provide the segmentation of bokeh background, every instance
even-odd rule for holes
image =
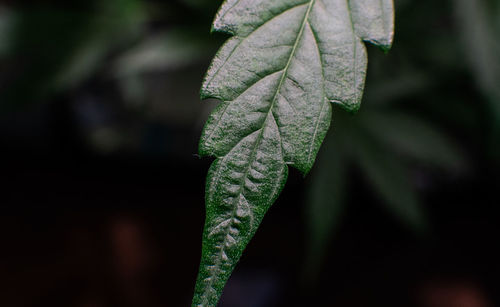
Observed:
[[[204,215],[204,179],[211,160],[195,155],[202,126],[216,102],[199,100],[199,87],[211,58],[227,37],[208,33],[220,0],[138,0],[36,1],[4,0],[0,2],[0,266],[0,306],[130,307],[189,306],[199,263]],[[500,284],[499,250],[500,160],[500,0],[396,0],[396,35],[393,49],[387,54],[369,45],[370,63],[363,106],[355,117],[335,108],[333,125],[312,172],[306,179],[293,169],[283,194],[269,212],[227,286],[220,305],[227,307],[291,306],[482,307],[500,306],[498,291]]]

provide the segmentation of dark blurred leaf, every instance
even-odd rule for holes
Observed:
[[[117,77],[125,77],[133,75],[140,75],[146,73],[159,72],[176,69],[195,64],[203,60],[207,60],[215,51],[217,47],[213,39],[209,39],[208,34],[197,29],[181,28],[176,28],[164,33],[157,34],[147,39],[129,50],[119,57],[113,66],[113,74]]]
[[[447,13],[450,9],[450,2],[414,1],[398,0],[395,5],[399,10],[399,35],[395,39],[399,42],[388,56],[371,53],[369,74],[364,107],[354,119],[345,120],[337,111],[335,125],[337,132],[333,137],[340,143],[338,147],[349,151],[342,158],[341,164],[347,167],[350,163],[358,166],[366,181],[380,197],[380,202],[386,206],[387,210],[408,226],[418,231],[426,229],[427,222],[412,173],[415,165],[424,164],[433,169],[440,169],[448,174],[458,172],[468,167],[462,150],[448,134],[448,130],[441,130],[441,125],[446,126],[450,123],[470,131],[477,127],[478,118],[474,112],[475,108],[463,91],[457,92],[457,80],[461,80],[467,68],[461,55],[455,51],[460,40],[450,35],[451,27],[447,18]],[[426,111],[426,116],[434,113],[439,124],[433,124],[421,118],[415,110],[415,102]],[[317,172],[322,173],[334,172],[331,162],[320,159],[317,165]],[[310,196],[316,203],[309,201],[308,206],[316,206],[320,199],[335,197],[330,190],[324,195]],[[319,227],[309,214],[307,218],[308,229]],[[321,193],[310,184],[308,194]],[[338,210],[343,205],[333,204],[331,210]],[[309,246],[315,245],[315,239],[310,237]],[[313,268],[318,264],[309,262],[306,264]],[[318,215],[319,221],[328,219]],[[398,103],[398,110],[394,110],[395,103]],[[320,179],[312,178],[315,182]],[[317,173],[313,172],[313,178]]]
[[[85,3],[80,3],[73,8],[61,7],[49,7],[41,5],[34,5],[25,7],[17,13],[17,22],[13,30],[11,55],[18,65],[15,74],[11,75],[5,91],[1,93],[9,107],[16,105],[35,102],[81,82],[103,65],[105,58],[109,52],[128,41],[133,40],[137,35],[143,20],[142,1],[136,0],[115,0],[111,1],[89,1]]]
[[[454,172],[462,170],[465,166],[465,161],[458,147],[443,133],[433,127],[428,123],[415,116],[401,112],[397,112],[386,110],[365,112],[360,117],[359,122],[364,130],[373,138],[383,143],[383,147],[396,153],[400,153],[402,156],[411,158],[415,161],[426,163],[434,167]]]
[[[73,55],[62,72],[57,76],[56,80],[55,87],[62,89],[69,86],[77,85],[90,75],[104,66],[104,61],[110,52],[124,44],[129,43],[137,38],[142,30],[142,26],[145,20],[145,13],[140,0],[113,0],[111,1],[98,2],[95,15],[89,17],[92,22],[89,26],[91,30],[90,34],[87,39]]]
[[[330,134],[324,142],[323,149],[319,155],[317,163],[318,167],[313,170],[308,186],[306,209],[306,225],[308,229],[308,236],[306,252],[306,263],[304,267],[304,273],[307,283],[312,284],[317,279],[323,264],[326,256],[327,248],[336,229],[339,225],[344,205],[344,196],[346,192],[347,173],[346,168],[348,167],[347,162],[342,152],[343,148],[342,143],[337,140],[340,138]]]
[[[499,5],[495,2],[484,0],[455,0],[456,20],[462,40],[462,45],[475,78],[478,85],[490,101],[491,119],[495,130],[492,137],[496,147],[500,132],[500,40],[499,42],[500,33],[499,22],[500,18]]]
[[[371,105],[376,104],[381,106],[393,103],[399,99],[407,97],[412,94],[417,93],[434,85],[434,78],[431,76],[420,72],[414,71],[409,68],[400,68],[405,73],[395,77],[387,78],[386,75],[378,76],[372,83],[367,86],[365,93],[366,98],[366,103]]]
[[[393,152],[384,150],[368,136],[363,133],[355,133],[349,143],[352,150],[351,154],[353,159],[359,166],[362,172],[366,175],[367,183],[373,186],[375,192],[380,195],[382,202],[389,210],[395,216],[417,231],[425,230],[427,222],[423,211],[423,207],[419,200],[419,198],[412,185],[410,175],[404,165]]]
[[[10,49],[12,46],[12,36],[13,28],[17,19],[15,14],[9,9],[0,5],[0,57],[4,56],[4,55],[9,53]]]

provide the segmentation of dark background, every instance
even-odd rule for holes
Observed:
[[[196,154],[201,128],[215,102],[199,102],[198,94],[205,69],[225,37],[219,34],[209,35],[210,24],[220,2],[204,0],[14,1],[0,1],[0,307],[41,306],[101,307],[113,306],[189,306],[201,254],[201,236],[204,220],[204,181],[211,159],[200,159]],[[387,55],[369,45],[370,63],[362,110],[355,117],[335,108],[333,126],[312,172],[306,179],[293,169],[282,195],[267,215],[226,287],[220,306],[372,306],[473,307],[498,306],[500,277],[498,244],[500,169],[500,4],[494,0],[400,0],[396,2],[396,35],[393,49]]]

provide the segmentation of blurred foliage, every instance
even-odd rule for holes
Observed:
[[[499,164],[500,102],[500,3],[494,0],[424,0],[418,1],[396,0],[396,37],[393,49],[387,56],[371,51],[369,73],[362,107],[358,115],[351,116],[336,108],[333,120],[333,131],[329,134],[310,178],[305,208],[308,228],[308,253],[306,269],[310,279],[319,273],[335,230],[341,227],[341,218],[350,193],[357,193],[358,187],[350,185],[353,175],[359,174],[379,198],[379,203],[405,225],[420,232],[433,227],[425,216],[426,208],[422,194],[428,186],[435,184],[434,174],[445,174],[447,179],[462,175],[474,167],[469,158]],[[210,24],[220,1],[201,0],[153,1],[131,0],[89,1],[65,2],[42,1],[26,4],[15,1],[0,5],[0,109],[4,118],[8,117],[12,109],[25,110],[63,97],[69,101],[73,119],[93,150],[106,153],[143,147],[145,152],[162,153],[169,144],[157,136],[165,134],[173,138],[172,129],[185,128],[198,130],[191,136],[195,142],[202,124],[213,104],[199,104],[198,91],[209,60],[223,41],[222,37],[209,34]],[[182,153],[195,151],[190,147]]]
[[[169,24],[170,19],[175,23],[178,17],[174,15],[176,9],[189,12],[189,8],[185,8],[171,3],[166,5],[154,2],[135,0],[113,0],[111,1],[76,1],[74,6],[60,5],[48,5],[42,2],[35,4],[9,8],[2,8],[0,22],[0,31],[11,35],[2,35],[0,53],[11,70],[15,66],[16,74],[10,76],[2,87],[3,107],[43,100],[50,96],[81,85],[91,77],[107,71],[110,62],[118,62],[114,69],[117,77],[133,74],[137,75],[153,71],[162,71],[184,67],[200,59],[206,60],[215,47],[218,40],[208,40],[208,32],[194,23],[173,29]],[[195,10],[207,6],[207,2],[193,1],[189,5]]]
[[[486,14],[482,1],[457,0],[436,6],[442,8],[431,10],[429,1],[411,4],[407,1],[396,1],[397,19],[405,22],[397,22],[394,49],[384,58],[372,53],[366,91],[363,106],[356,116],[349,118],[338,109],[334,116],[335,131],[329,135],[309,184],[307,215],[308,236],[307,264],[304,269],[307,280],[314,281],[318,276],[334,231],[339,227],[346,194],[356,193],[358,187],[348,187],[351,166],[357,169],[378,196],[381,204],[405,225],[419,233],[432,227],[426,217],[421,192],[429,182],[429,175],[437,172],[446,173],[452,177],[462,174],[469,168],[465,153],[458,140],[451,137],[446,130],[452,124],[473,131],[478,131],[473,126],[479,121],[467,97],[451,97],[447,89],[457,75],[473,74],[480,89],[489,98],[492,114],[486,123],[487,127],[494,127],[500,124],[500,119],[495,110],[500,107],[500,100],[498,95],[500,80],[498,36],[493,34],[495,29]],[[456,4],[456,27],[446,18],[446,11]],[[426,108],[425,116],[420,115],[412,100],[416,100]],[[462,48],[467,52],[469,59],[467,67],[460,53],[452,52]],[[498,134],[490,133],[490,141],[498,151]],[[431,124],[433,112],[440,119]],[[446,110],[441,110],[437,105],[446,106]],[[422,27],[423,22],[431,27]],[[458,123],[463,118],[470,120]],[[484,102],[472,101],[477,104]]]
[[[13,31],[12,28],[15,21],[15,15],[8,9],[0,6],[0,57],[8,53],[10,48],[9,43],[11,40],[11,35]]]
[[[2,66],[0,73],[0,113],[7,117],[9,112],[27,110],[39,104],[63,97],[72,99],[70,108],[86,141],[95,150],[104,153],[140,148],[163,152],[169,148],[154,149],[155,135],[169,133],[164,123],[187,125],[196,120],[203,108],[193,108],[198,102],[198,90],[204,65],[215,52],[223,37],[210,37],[208,24],[218,4],[208,1],[168,1],[115,0],[105,1],[72,1],[72,5],[41,2],[0,7],[0,62]],[[183,71],[178,77],[173,77],[173,72]]]
[[[461,36],[462,48],[470,67],[471,72],[474,76],[475,81],[489,102],[491,111],[490,116],[490,121],[492,124],[491,138],[493,154],[500,154],[495,147],[500,137],[500,40],[500,5],[498,1],[489,0],[455,0],[455,17]]]
[[[73,8],[47,6],[42,3],[25,7],[16,13],[17,17],[11,33],[12,39],[12,46],[8,49],[12,58],[10,65],[16,68],[16,73],[9,78],[3,90],[4,104],[24,104],[43,99],[48,95],[63,91],[79,84],[95,72],[104,61],[109,52],[128,41],[138,37],[141,30],[139,26],[144,20],[141,2],[133,0],[115,0],[106,2],[98,1],[92,1],[77,3]]]

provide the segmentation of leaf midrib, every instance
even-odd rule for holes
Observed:
[[[272,111],[277,100],[277,98],[286,79],[292,61],[295,56],[297,49],[304,32],[305,27],[308,21],[311,10],[316,0],[311,0],[308,5],[306,12],[302,21],[301,26],[288,60],[285,66],[274,96],[267,112],[266,118],[263,122],[253,148],[244,174],[241,179],[239,186],[239,190],[235,199],[235,203],[233,203],[233,209],[230,218],[231,222],[225,229],[229,229],[233,223],[237,210],[237,203],[239,200],[244,188],[246,178],[256,155],[257,150],[263,138],[263,134],[267,120],[271,117],[275,120],[274,116]],[[228,231],[225,231],[224,235],[224,239],[221,245],[221,250],[219,256],[217,259],[217,263],[214,264],[215,270],[219,270],[221,262],[222,255],[225,251],[227,241]],[[211,289],[215,278],[211,278],[209,283],[205,289]],[[205,294],[203,303],[207,303],[209,296]],[[280,137],[280,145],[282,150],[284,149]]]
[[[306,25],[308,21],[309,15],[314,4],[316,0],[311,0],[308,5],[307,9],[298,34],[286,65],[285,66],[274,96],[268,110],[266,118],[263,122],[258,136],[254,146],[248,163],[244,174],[242,177],[241,181],[237,195],[241,195],[244,186],[245,180],[251,167],[251,165],[256,155],[257,149],[260,144],[262,140],[265,127],[267,121],[271,117],[276,121],[274,117],[273,110],[275,103],[276,105],[277,98],[286,79],[291,62],[294,57],[303,34]],[[281,149],[283,150],[283,146],[280,138]],[[233,209],[233,213],[235,213],[237,209]],[[233,208],[237,208],[234,205]]]

